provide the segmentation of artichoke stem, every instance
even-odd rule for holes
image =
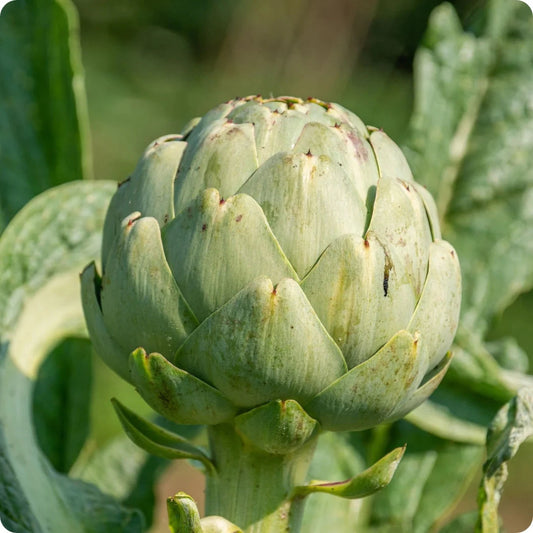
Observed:
[[[303,511],[304,498],[288,499],[293,487],[305,483],[307,471],[316,447],[317,436],[313,437],[294,452],[286,455],[275,455],[267,453],[243,441],[232,425],[226,424],[209,427],[210,448],[217,473],[207,477],[206,496],[206,514],[222,516],[241,527],[247,533],[299,533]]]

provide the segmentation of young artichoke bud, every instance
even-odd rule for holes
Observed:
[[[153,408],[178,423],[213,425],[231,421],[247,440],[264,433],[270,419],[286,425],[286,401],[310,434],[314,423],[329,431],[362,430],[402,416],[425,400],[438,385],[449,363],[448,351],[457,328],[461,292],[460,269],[454,249],[441,237],[436,209],[430,194],[415,182],[401,150],[383,131],[365,126],[357,116],[340,106],[311,99],[250,97],[231,101],[213,109],[181,135],[162,137],[148,147],[132,176],[120,185],[109,207],[104,231],[101,278],[93,265],[83,273],[83,303],[89,331],[96,348],[108,365],[133,385]],[[292,449],[303,437],[291,430],[289,441],[274,440],[271,434],[258,437],[269,450]]]

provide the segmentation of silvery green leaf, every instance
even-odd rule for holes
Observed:
[[[487,454],[487,459],[483,467],[483,472],[478,499],[479,515],[476,531],[482,533],[498,533],[499,527],[498,507],[505,482],[507,478],[507,463],[516,453],[523,442],[533,434],[533,388],[525,388],[520,390],[514,398],[500,409],[488,429],[486,442]]]
[[[490,319],[510,304],[517,295],[533,285],[533,213],[531,209],[533,194],[533,116],[531,112],[531,95],[533,91],[533,19],[525,6],[517,2],[495,0],[487,4],[487,27],[479,37],[464,31],[452,6],[447,3],[440,5],[432,14],[426,36],[415,60],[415,107],[412,119],[407,154],[415,177],[433,193],[440,213],[444,238],[454,245],[461,260],[463,279],[463,323],[471,329],[486,328]]]
[[[122,532],[124,527],[133,532],[142,532],[142,520],[139,513],[126,509],[91,485],[70,479],[55,472],[39,448],[34,435],[32,420],[32,395],[39,367],[52,346],[64,337],[86,335],[79,293],[79,273],[85,263],[98,254],[104,215],[115,184],[107,182],[73,182],[50,190],[35,198],[18,213],[0,238],[0,470],[2,481],[0,488],[0,514],[6,527],[34,533],[63,531],[76,532]]]

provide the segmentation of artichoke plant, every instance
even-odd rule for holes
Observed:
[[[201,120],[193,120],[182,134],[163,137],[149,145],[131,177],[120,184],[107,212],[102,247],[102,277],[92,264],[82,274],[82,296],[88,328],[97,351],[114,371],[133,384],[149,405],[169,419],[182,424],[206,424],[212,427],[213,464],[220,470],[215,483],[231,483],[231,474],[220,473],[238,467],[224,455],[227,448],[252,449],[272,457],[297,455],[320,431],[362,430],[403,416],[426,399],[438,385],[450,361],[448,351],[457,328],[461,289],[459,262],[451,245],[441,239],[437,210],[429,193],[414,180],[402,151],[382,130],[366,126],[356,115],[336,104],[286,97],[264,99],[258,96],[232,100],[209,111]],[[218,486],[211,510],[248,526],[255,520],[232,509]]]

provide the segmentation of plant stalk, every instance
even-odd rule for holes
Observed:
[[[206,514],[222,516],[239,526],[247,533],[296,533],[300,531],[304,502],[303,498],[288,499],[293,486],[304,484],[309,465],[316,447],[317,436],[315,436],[295,451],[286,455],[272,455],[244,441],[230,424],[222,424],[209,427],[209,435],[212,458],[217,472],[207,478],[206,497]]]

